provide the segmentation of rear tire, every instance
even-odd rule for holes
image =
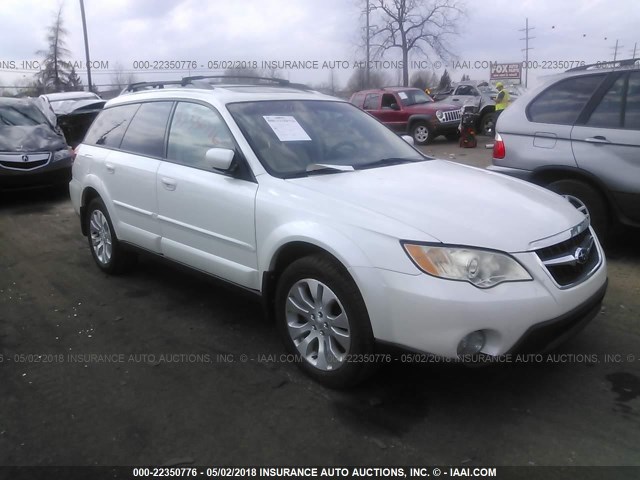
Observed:
[[[100,198],[95,198],[89,204],[86,210],[86,217],[85,217],[88,242],[94,260],[99,268],[104,272],[110,274],[120,274],[129,271],[135,264],[137,260],[137,255],[124,249],[118,240],[106,207]]]
[[[588,184],[579,180],[567,179],[552,182],[546,186],[548,189],[562,195],[579,210],[589,216],[591,224],[600,239],[604,241],[608,235],[612,223],[606,201],[600,192]]]
[[[275,295],[275,312],[279,331],[288,350],[296,356],[296,363],[304,372],[329,388],[343,388],[355,386],[373,373],[376,364],[366,357],[374,352],[374,340],[369,318],[364,301],[357,286],[344,267],[327,254],[315,254],[295,261],[285,269],[279,279]]]

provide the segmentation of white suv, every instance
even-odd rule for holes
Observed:
[[[378,342],[455,359],[482,353],[493,357],[516,351],[539,351],[556,345],[595,316],[606,290],[607,278],[604,254],[584,215],[561,197],[542,188],[498,174],[426,157],[376,120],[347,102],[283,82],[266,85],[213,85],[203,80],[184,79],[184,85],[125,94],[108,102],[78,149],[70,185],[71,198],[98,267],[108,273],[125,271],[138,251],[150,252],[235,284],[262,296],[269,311],[273,312],[286,344],[306,372],[329,387],[353,385],[371,372]]]

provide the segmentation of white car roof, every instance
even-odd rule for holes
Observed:
[[[322,94],[316,91],[286,86],[256,85],[214,85],[210,88],[174,87],[156,88],[123,94],[107,102],[105,108],[121,104],[158,99],[183,99],[202,100],[209,103],[226,105],[230,103],[275,100],[312,100],[335,101],[343,102],[344,100]]]

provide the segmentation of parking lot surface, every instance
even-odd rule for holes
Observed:
[[[286,357],[273,325],[264,318],[258,299],[150,258],[142,258],[137,269],[127,276],[109,277],[95,267],[66,191],[44,191],[3,194],[0,200],[0,465],[177,465],[181,464],[338,465],[639,465],[640,415],[640,233],[627,231],[609,250],[609,288],[601,313],[575,338],[562,347],[552,358],[506,362],[481,369],[438,363],[410,363],[399,357],[364,385],[347,392],[330,391],[308,379]],[[438,138],[425,152],[476,166],[488,165],[491,153],[482,138],[477,149],[463,149]]]

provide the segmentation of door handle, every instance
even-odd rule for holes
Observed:
[[[105,167],[108,173],[114,173],[115,171],[115,167],[114,165],[109,163],[105,163]]]
[[[605,138],[607,137],[601,136],[596,136],[594,137],[590,137],[585,139],[585,141],[589,143],[602,144],[607,144],[612,143]]]
[[[457,98],[453,98],[452,101],[456,101],[457,102],[461,100]]]
[[[166,189],[170,191],[174,191],[176,189],[177,183],[174,179],[169,178],[165,177],[161,177],[161,182],[165,188]]]

